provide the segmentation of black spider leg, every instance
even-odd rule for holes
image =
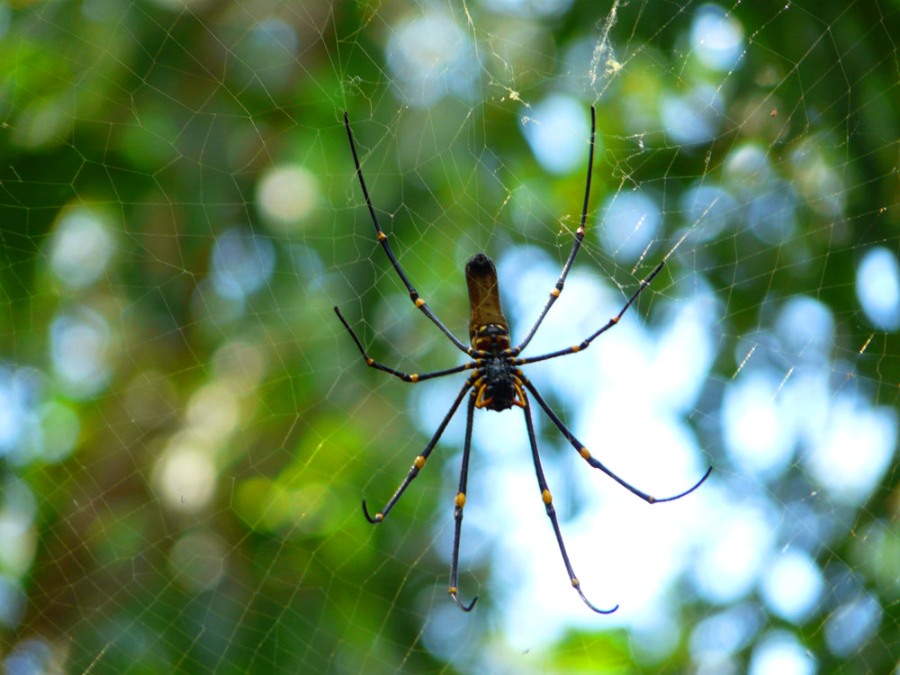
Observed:
[[[350,334],[368,366],[390,374],[406,382],[415,383],[434,378],[452,374],[476,368],[478,363],[474,360],[452,368],[420,374],[418,373],[405,373],[380,363],[376,361],[368,355],[361,341],[337,308],[336,305],[333,309],[341,322]]]
[[[525,404],[523,408],[536,475],[542,499],[545,505],[546,513],[552,524],[561,554],[572,585],[586,605],[595,612],[602,614],[609,614],[618,610],[618,605],[608,610],[601,609],[592,604],[586,597],[581,589],[580,583],[574,571],[568,555],[565,546],[555,509],[552,502],[552,496],[547,484],[542,467],[532,417],[530,411],[530,403],[525,395]],[[528,381],[523,378],[523,382],[540,402],[540,398]]]
[[[458,595],[458,568],[463,512],[466,501],[467,480],[472,434],[473,418],[477,397],[476,391],[472,390],[467,410],[466,430],[458,492],[455,498],[455,528],[450,578],[449,593],[458,606],[465,612],[471,611],[477,601],[478,595],[467,605],[463,604]]]
[[[543,410],[568,441],[587,462],[590,466],[603,472],[629,491],[643,500],[650,504],[673,501],[681,498],[696,490],[709,476],[712,470],[711,465],[700,480],[687,490],[673,496],[662,498],[656,498],[635,487],[618,476],[598,460],[592,456],[588,450],[573,434],[544,400],[531,382],[519,373],[519,377],[526,388],[533,396]]]
[[[362,502],[362,509],[367,520],[374,525],[383,521],[411,483],[417,476],[442,435],[465,395],[474,382],[470,377],[465,383],[433,436],[424,449],[415,459],[406,477],[389,500],[383,509],[372,516],[367,509],[365,498]]]
[[[575,233],[575,238],[572,249],[557,281],[544,307],[536,321],[522,342],[511,350],[512,355],[517,355],[523,351],[535,334],[554,303],[562,293],[565,281],[580,248],[585,235],[585,229],[591,185],[594,159],[596,118],[595,106],[591,106],[591,131],[589,145],[589,156],[585,190],[583,206],[580,219],[580,223]]]
[[[512,360],[515,365],[522,365],[541,361],[582,351],[588,347],[595,339],[618,323],[622,317],[663,268],[667,259],[663,259],[654,269],[649,276],[645,278],[620,311],[598,330],[577,345],[542,355]]]
[[[357,176],[376,232],[377,238],[398,275],[408,291],[410,298],[416,307],[420,310],[451,340],[456,347],[465,353],[470,354],[469,348],[456,337],[437,317],[430,309],[406,276],[394,254],[388,240],[388,236],[381,228],[364,179],[353,135],[350,126],[348,113],[344,112],[344,123],[354,161]]]

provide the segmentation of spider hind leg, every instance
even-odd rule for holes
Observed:
[[[566,549],[553,502],[552,495],[546,482],[538,449],[534,426],[527,397],[523,409],[538,484],[545,507],[546,513],[551,522],[560,552],[572,586],[585,604],[593,611],[600,614],[609,614],[614,612],[619,608],[618,604],[610,609],[601,609],[589,601],[582,590],[580,583],[575,573]]]
[[[478,396],[474,388],[470,395],[467,411],[465,439],[460,475],[458,492],[454,500],[455,506],[454,518],[455,522],[453,547],[449,587],[448,592],[456,603],[464,612],[472,611],[478,599],[477,595],[467,606],[458,598],[458,577],[459,557],[463,511],[466,501],[466,493],[469,461],[471,445],[473,417]]]

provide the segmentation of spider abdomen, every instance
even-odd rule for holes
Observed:
[[[475,350],[496,353],[509,347],[509,333],[508,324],[501,308],[496,268],[488,256],[483,253],[477,253],[468,260],[465,271],[470,303],[470,341]]]

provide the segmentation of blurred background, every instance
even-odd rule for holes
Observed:
[[[730,3],[567,0],[421,0],[417,2],[253,2],[62,0],[0,4],[0,656],[6,673],[331,672],[900,673],[900,474],[896,464],[900,360],[900,204],[898,198],[898,3],[889,0]],[[620,609],[607,617],[591,613],[572,590],[541,502],[521,410],[476,413],[460,565],[461,600],[480,599],[472,614],[461,613],[446,595],[465,413],[458,411],[423,471],[382,525],[366,523],[359,502],[380,510],[437,428],[465,378],[461,374],[412,386],[368,368],[331,310],[337,304],[375,358],[408,373],[453,367],[466,358],[416,310],[376,241],[341,120],[348,111],[376,211],[402,265],[431,308],[464,341],[469,326],[463,264],[477,250],[495,259],[514,340],[524,338],[568,255],[583,205],[591,106],[597,109],[597,139],[585,245],[555,306],[525,354],[536,355],[576,344],[610,319],[661,259],[668,264],[619,324],[581,353],[528,366],[528,377],[591,452],[624,479],[659,498],[679,493],[714,466],[710,480],[682,501],[649,506],[582,461],[546,416],[535,410],[540,449],[573,565],[592,603]]]

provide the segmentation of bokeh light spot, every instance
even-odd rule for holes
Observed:
[[[691,29],[691,45],[700,62],[709,68],[718,71],[729,71],[736,65],[744,47],[743,26],[733,14],[729,14],[716,4],[705,4],[698,9]]]
[[[315,175],[303,166],[291,165],[273,168],[262,175],[257,186],[257,200],[261,213],[266,219],[271,229],[281,233],[296,231],[311,214],[320,200],[320,189],[319,182]]]
[[[51,241],[50,256],[50,266],[60,283],[73,290],[83,289],[95,283],[105,272],[114,250],[113,238],[108,224],[101,214],[92,209],[77,208],[66,211],[61,217]]]
[[[521,128],[537,160],[545,170],[558,175],[567,173],[586,164],[589,148],[589,138],[590,128],[584,105],[573,98],[561,95],[553,95],[539,102],[522,120]]]
[[[900,328],[900,267],[895,253],[884,247],[874,247],[866,252],[859,264],[856,277],[857,296],[869,320],[879,329],[893,331]]]

